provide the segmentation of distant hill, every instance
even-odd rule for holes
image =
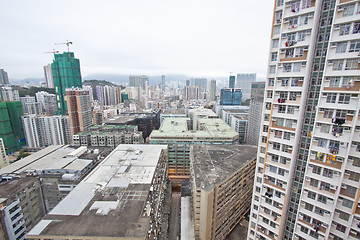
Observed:
[[[84,80],[82,84],[88,86],[107,86],[105,85],[110,86],[116,86],[116,84],[109,82],[105,80],[99,80],[94,79],[90,80]]]

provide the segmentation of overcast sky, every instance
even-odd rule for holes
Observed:
[[[191,76],[204,76],[209,77],[226,76],[231,72],[255,72],[264,77],[266,73],[273,6],[273,0],[205,0],[201,1],[193,0],[106,0],[100,1],[84,0],[60,1],[42,0],[5,0],[1,2],[0,27],[0,67],[7,71],[10,79],[35,78],[44,78],[43,66],[52,61],[52,55],[43,53],[54,49],[62,51],[67,50],[65,45],[54,45],[54,43],[64,42],[68,39],[74,43],[70,48],[80,60],[82,76],[99,73],[110,74],[185,74]]]

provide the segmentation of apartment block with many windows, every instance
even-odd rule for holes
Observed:
[[[360,140],[359,98],[360,90],[360,2],[353,0],[276,0],[274,8],[274,14],[271,37],[268,74],[265,93],[252,204],[248,235],[248,239],[360,239],[360,209],[358,205],[360,194]]]

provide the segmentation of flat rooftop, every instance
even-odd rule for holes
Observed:
[[[79,152],[77,151],[85,147],[75,148],[71,147],[68,145],[52,145],[33,154],[29,156],[19,160],[5,167],[0,169],[0,175],[5,174],[14,173],[19,174],[27,170],[33,170],[40,171],[56,169],[70,169],[69,166],[73,166],[76,168],[72,170],[79,170],[78,168],[79,164],[75,164],[71,165],[74,161],[80,160],[75,155]],[[82,163],[87,162],[91,162],[91,160],[83,160]]]
[[[193,109],[189,109],[188,111],[189,115],[204,115],[210,117],[218,117],[218,115],[210,109],[204,108],[197,108]]]
[[[225,112],[237,114],[237,113],[241,114],[242,113],[246,114],[244,113],[249,113],[249,109],[224,109],[223,111]]]
[[[190,122],[190,118],[165,118],[159,130],[153,130],[150,136],[150,141],[162,138],[171,140],[172,137],[186,138],[190,141],[194,141],[206,138],[210,141],[215,138],[232,139],[238,139],[238,134],[233,129],[222,120],[218,118],[202,119],[198,119],[198,125],[200,128],[196,130],[189,130],[188,126],[188,122]]]
[[[160,114],[165,115],[184,115],[186,114],[186,110],[183,108],[176,109],[172,108],[168,109],[166,109]]]
[[[129,144],[122,144],[116,148],[90,173],[48,214],[27,234],[27,237],[34,238],[38,236],[70,236],[82,238],[85,236],[103,238],[108,237],[127,238],[125,239],[139,238],[144,239],[149,228],[150,220],[145,211],[147,199],[156,168],[162,151],[167,149],[167,145],[151,145]]]
[[[236,118],[240,120],[248,120],[249,116],[248,114],[238,114],[231,116],[235,118]]]
[[[249,145],[199,145],[195,144],[191,146],[190,160],[194,170],[196,186],[197,188],[203,187],[210,190],[213,186],[222,182],[234,173],[256,158],[257,152],[257,147]]]
[[[23,177],[19,178],[15,178],[11,180],[0,183],[0,198],[8,198],[15,197],[15,194],[27,186],[31,185],[37,181],[40,181],[36,178],[34,177]]]

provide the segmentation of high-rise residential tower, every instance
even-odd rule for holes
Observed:
[[[194,81],[194,85],[200,87],[202,88],[200,89],[204,92],[205,91],[207,91],[207,79],[205,78],[195,78]]]
[[[210,80],[210,92],[209,101],[216,101],[216,80]]]
[[[64,53],[54,54],[54,59],[51,65],[54,84],[56,96],[57,101],[58,113],[63,114],[67,113],[67,105],[65,101],[65,97],[66,93],[64,89],[74,87],[82,87],[82,82],[81,78],[80,65],[79,59],[75,58],[73,52],[62,52]]]
[[[48,64],[43,67],[44,68],[44,72],[46,83],[47,88],[54,88],[54,81],[53,77],[51,64]]]
[[[66,91],[66,98],[68,109],[69,116],[70,120],[70,124],[71,134],[73,135],[80,131],[84,131],[88,129],[92,124],[92,111],[90,99],[89,92],[81,88],[67,88]]]
[[[259,140],[258,155],[248,239],[296,239],[300,240],[327,239],[358,239],[360,235],[360,209],[359,205],[360,189],[360,139],[359,135],[360,123],[359,115],[360,73],[360,28],[359,1],[347,0],[303,0],[291,1],[277,0],[274,7],[268,72],[262,118],[261,135]]]
[[[4,69],[0,69],[0,84],[5,84],[3,85],[8,84],[9,84],[8,74],[7,73]]]
[[[251,93],[251,86],[252,82],[256,81],[256,73],[245,73],[240,74],[237,74],[237,77],[235,85],[236,88],[241,88],[243,93],[243,100],[250,99]]]

